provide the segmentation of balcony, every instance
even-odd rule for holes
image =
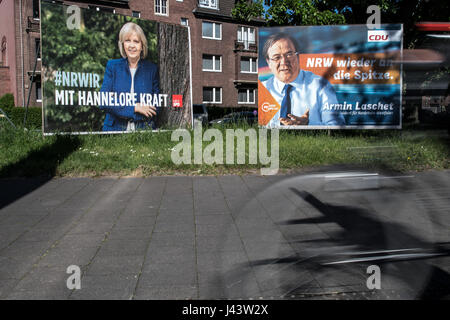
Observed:
[[[252,41],[240,41],[236,40],[235,42],[235,46],[234,51],[245,51],[252,52],[256,53],[258,48],[256,42]]]
[[[34,18],[30,16],[28,16],[27,22],[27,26],[26,31],[27,33],[31,32],[35,32],[39,33],[40,31],[40,22],[39,20]]]

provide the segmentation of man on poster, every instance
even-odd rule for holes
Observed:
[[[278,33],[269,37],[265,42],[262,54],[266,60],[269,67],[274,76],[263,82],[263,84],[268,90],[273,97],[282,107],[268,123],[268,127],[276,127],[282,125],[310,125],[343,126],[345,125],[344,117],[338,111],[330,110],[324,110],[323,106],[327,104],[329,105],[338,103],[335,92],[331,84],[325,79],[308,71],[301,70],[298,55],[298,46],[293,38],[286,34],[282,33]]]

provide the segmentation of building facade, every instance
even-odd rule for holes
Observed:
[[[264,20],[255,20],[250,23],[241,24],[232,18],[231,13],[236,1],[232,0],[114,0],[112,1],[53,1],[70,5],[76,5],[93,10],[103,10],[108,12],[168,23],[185,25],[190,27],[192,62],[192,81],[193,103],[221,107],[257,107],[257,54],[258,40],[257,27],[263,25]],[[8,92],[14,93],[16,106],[25,106],[29,98],[29,105],[41,105],[41,89],[40,78],[41,62],[38,48],[40,41],[39,8],[39,0],[0,0],[0,19],[1,23],[0,36],[1,41],[0,82],[0,96]],[[31,86],[31,76],[36,68],[36,80]]]

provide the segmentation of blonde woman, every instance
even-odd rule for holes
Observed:
[[[100,108],[106,112],[106,116],[103,127],[103,131],[133,131],[137,129],[156,129],[155,121],[157,114],[157,107],[146,105],[140,101],[140,94],[155,94],[159,93],[159,77],[157,65],[145,59],[148,53],[147,40],[141,27],[133,22],[129,22],[124,24],[120,31],[118,45],[122,58],[118,59],[110,60],[107,63],[101,90],[105,92],[128,93],[136,93],[136,102],[134,105],[129,103],[129,99],[124,105],[116,106],[101,106]]]

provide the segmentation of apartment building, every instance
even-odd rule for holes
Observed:
[[[189,26],[191,38],[192,60],[192,79],[193,103],[221,107],[256,107],[257,99],[257,54],[258,40],[257,27],[263,25],[264,21],[260,19],[244,24],[233,19],[230,13],[237,1],[233,0],[113,0],[111,1],[53,1],[70,5],[75,4],[81,7],[164,22]],[[39,7],[39,0],[0,0],[0,28],[1,49],[0,72],[0,95],[10,91],[14,94],[16,106],[25,106],[29,96],[30,105],[40,105],[42,96],[40,72],[41,68],[38,46],[40,42]],[[36,82],[31,86],[31,76],[36,69]]]

